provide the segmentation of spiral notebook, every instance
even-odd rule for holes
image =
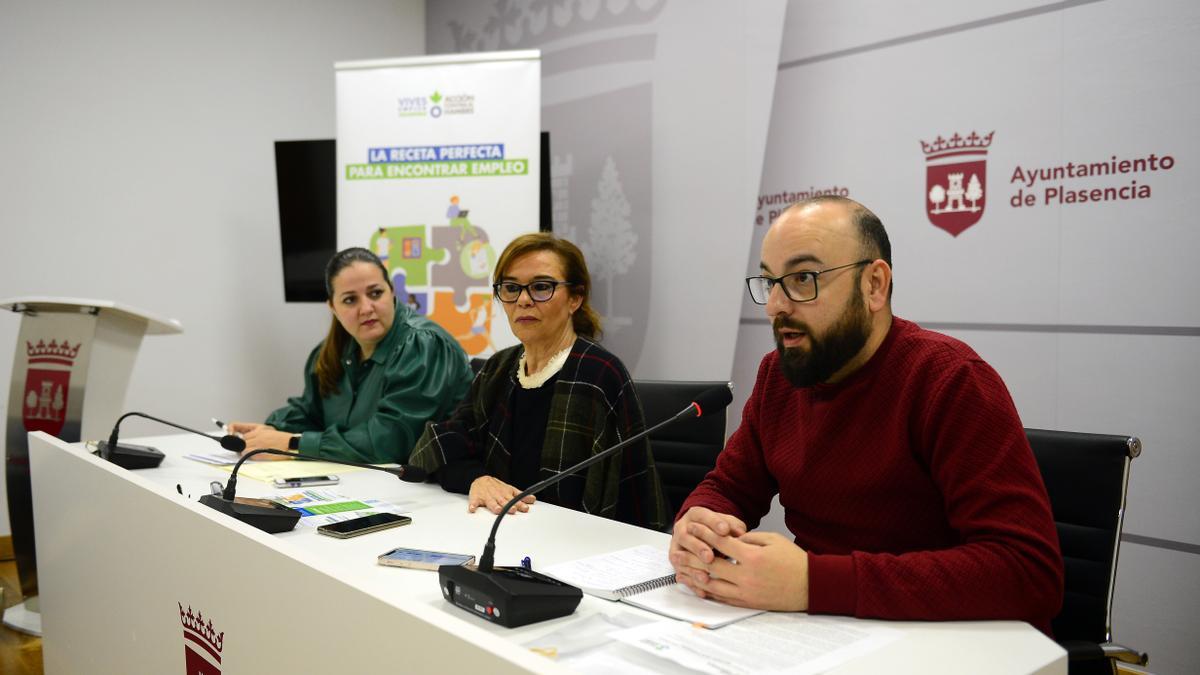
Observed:
[[[698,597],[685,587],[676,583],[674,570],[669,561],[665,550],[643,545],[547,567],[538,571],[561,581],[579,587],[584,593],[609,600],[621,601],[665,616],[715,628],[761,613],[757,610],[738,608]]]

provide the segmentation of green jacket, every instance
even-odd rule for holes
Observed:
[[[404,304],[397,303],[395,318],[391,328],[369,359],[360,363],[358,345],[351,339],[343,355],[343,372],[336,394],[321,399],[314,369],[322,344],[312,351],[305,365],[305,387],[302,396],[290,398],[285,406],[271,413],[265,422],[288,433],[301,433],[300,452],[305,455],[372,463],[405,462],[426,421],[445,418],[466,393],[472,378],[467,356],[456,340],[437,324],[417,314]]]

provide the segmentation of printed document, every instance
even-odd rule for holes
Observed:
[[[769,674],[808,675],[824,672],[880,648],[902,636],[904,631],[882,625],[855,621],[844,618],[798,614],[767,613],[715,630],[707,630],[676,622],[662,622],[611,633],[612,638],[692,669],[715,675],[764,675]]]
[[[332,491],[311,488],[305,490],[277,495],[270,500],[293,509],[301,514],[299,525],[311,528],[382,512],[402,514],[412,510],[403,508],[403,504],[395,504],[375,499],[352,499]]]

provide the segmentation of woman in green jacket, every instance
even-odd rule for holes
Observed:
[[[372,463],[405,462],[426,421],[444,418],[466,393],[472,378],[468,358],[456,340],[437,324],[415,313],[405,303],[397,303],[392,283],[381,260],[365,248],[350,248],[335,254],[326,266],[325,279],[328,303],[333,315],[327,338],[310,354],[305,367],[305,387],[302,396],[289,399],[286,405],[270,414],[265,423],[231,423],[230,432],[243,435],[249,451],[262,448],[293,449],[305,455]],[[284,459],[276,455],[262,454],[254,459]]]

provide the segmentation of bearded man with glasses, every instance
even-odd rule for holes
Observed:
[[[819,197],[790,206],[772,225],[762,244],[761,274],[745,280],[752,300],[767,308],[778,349],[763,359],[741,422],[712,470],[680,508],[669,552],[679,580],[702,596],[741,606],[899,620],[1016,619],[1026,621],[1048,634],[1063,596],[1063,564],[1047,494],[1014,404],[1000,376],[966,344],[891,314],[892,273],[890,243],[880,220],[861,204],[842,197]],[[792,537],[753,531],[778,494]]]

